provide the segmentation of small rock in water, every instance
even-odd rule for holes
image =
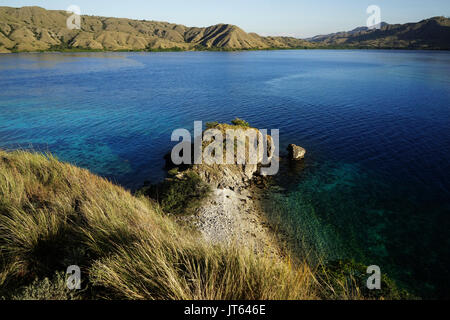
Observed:
[[[303,148],[294,144],[290,144],[288,147],[289,155],[292,160],[300,160],[304,158],[306,153],[306,150]]]

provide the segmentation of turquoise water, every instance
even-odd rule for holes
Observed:
[[[139,53],[21,54],[0,55],[0,147],[7,149],[24,148],[52,152],[61,159],[89,169],[131,189],[139,187],[146,180],[156,182],[164,177],[163,155],[171,149],[170,136],[175,128],[193,128],[193,121],[228,121],[237,116],[260,128],[279,128],[282,150],[290,143],[299,144],[308,150],[307,160],[297,165],[284,164],[277,179],[279,187],[273,194],[272,209],[282,217],[294,223],[302,243],[331,259],[347,257],[369,264],[375,264],[424,297],[450,297],[449,260],[450,200],[449,166],[450,132],[450,52],[368,51],[314,51]]]

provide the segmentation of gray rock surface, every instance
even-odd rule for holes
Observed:
[[[237,244],[235,245],[251,248],[257,252],[280,255],[277,249],[274,245],[275,242],[274,237],[252,197],[248,191],[239,192],[228,189],[215,189],[210,197],[198,211],[196,216],[192,217],[192,223],[200,232],[207,241],[218,244]]]

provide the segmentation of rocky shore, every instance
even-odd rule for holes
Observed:
[[[210,184],[212,192],[210,196],[205,200],[197,211],[195,215],[188,217],[190,221],[203,236],[208,241],[213,243],[232,244],[249,247],[260,253],[281,255],[276,239],[275,235],[266,221],[259,201],[263,196],[263,190],[257,187],[255,183],[255,179],[265,179],[258,176],[256,171],[249,176],[245,172],[245,168],[233,168],[239,170],[232,170],[228,167],[223,167],[221,171],[221,179],[217,180],[208,175],[208,170],[201,166],[194,168],[206,183]]]
[[[211,165],[203,164],[194,166],[188,170],[196,173],[204,182],[210,186],[211,193],[207,199],[203,201],[195,214],[182,218],[198,230],[206,240],[212,243],[231,244],[253,248],[256,252],[273,255],[283,256],[282,250],[279,245],[277,236],[266,219],[260,200],[264,198],[264,185],[268,178],[261,175],[261,159],[258,159],[258,165],[239,165],[235,164]],[[295,150],[290,159],[297,160],[303,158],[306,152],[303,148],[292,145],[288,148]],[[269,149],[268,159],[275,157],[273,150]],[[245,137],[241,136],[237,139],[245,142]],[[181,173],[181,177],[186,173]]]

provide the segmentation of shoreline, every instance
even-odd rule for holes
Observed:
[[[450,52],[450,49],[432,48],[427,49],[423,48],[390,48],[388,47],[384,48],[362,47],[309,47],[307,48],[276,48],[254,49],[230,49],[214,48],[197,50],[199,49],[186,50],[173,48],[169,49],[141,50],[100,50],[80,49],[58,50],[27,51],[20,51],[0,52],[0,55],[23,54],[54,53],[167,53],[196,52],[222,52],[226,53],[239,52],[253,52],[276,51],[343,51],[347,50],[358,51],[390,51],[429,52]]]

